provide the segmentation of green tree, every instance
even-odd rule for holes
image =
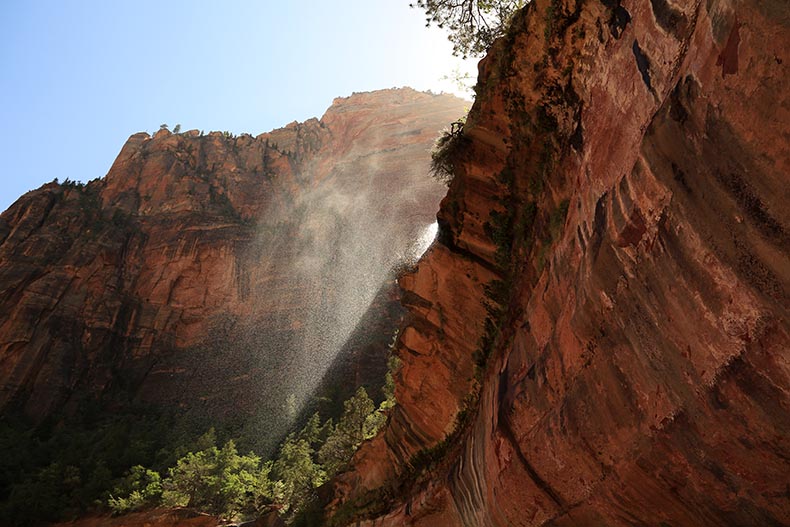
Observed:
[[[217,441],[217,437],[216,430],[212,426],[208,431],[196,439],[193,446],[192,450],[199,451],[207,450],[212,448],[216,446]]]
[[[294,434],[290,434],[281,447],[279,455],[272,467],[272,473],[278,481],[275,484],[273,493],[275,499],[284,505],[284,510],[298,510],[312,493],[313,489],[319,486],[326,481],[326,472],[313,460],[314,450],[308,440],[299,438]]]
[[[374,413],[375,405],[368,395],[364,387],[359,387],[354,396],[344,402],[344,412],[337,424],[318,453],[319,460],[324,466],[328,475],[333,476],[345,467],[363,440],[373,436],[375,423],[369,417]]]
[[[232,439],[220,449],[214,445],[195,453],[191,452],[182,457],[169,472],[169,477],[162,482],[162,493],[163,503],[168,506],[185,506],[227,518],[231,518],[240,513],[251,513],[260,509],[264,503],[268,503],[272,495],[272,484],[268,477],[272,466],[267,463],[261,464],[261,458],[251,453],[245,456],[239,455]]]
[[[304,439],[313,449],[318,448],[325,442],[333,427],[331,418],[321,425],[319,413],[316,412],[310,417],[308,421],[299,433],[297,434],[296,439]]]
[[[155,506],[161,498],[163,490],[159,473],[138,465],[132,467],[120,484],[115,487],[108,500],[108,504],[115,514],[121,514]]]
[[[434,24],[449,31],[449,39],[453,44],[453,54],[465,57],[472,56],[478,56],[484,53],[497,37],[502,36],[514,12],[525,5],[526,0],[417,0],[416,4],[410,4],[411,7],[418,7],[425,11],[427,26]]]
[[[381,390],[385,398],[380,405],[380,410],[389,410],[397,404],[395,393],[395,385],[394,376],[401,366],[402,362],[397,356],[393,354],[388,358],[388,370],[385,376],[385,383]]]
[[[388,361],[388,370],[385,376],[385,383],[381,390],[384,398],[377,409],[366,417],[364,426],[366,433],[365,439],[372,438],[386,422],[388,413],[397,403],[395,393],[394,373],[399,369],[401,362],[397,356],[391,355]]]

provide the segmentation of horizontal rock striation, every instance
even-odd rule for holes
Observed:
[[[332,510],[367,525],[618,526],[787,525],[790,521],[790,382],[788,288],[790,284],[788,182],[790,160],[787,52],[790,47],[790,15],[784,2],[627,0],[535,0],[514,18],[509,34],[497,42],[481,63],[476,101],[456,145],[455,177],[440,209],[440,237],[412,275],[402,281],[410,321],[398,344],[403,363],[396,389],[399,403],[383,432],[356,454],[356,468],[338,480]]]

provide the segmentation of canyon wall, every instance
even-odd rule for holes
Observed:
[[[246,426],[260,425],[261,434],[272,436],[278,414],[290,419],[317,388],[332,362],[347,386],[381,381],[386,368],[387,346],[402,314],[391,269],[415,258],[416,242],[433,220],[445,187],[428,176],[429,151],[440,129],[464,113],[465,100],[395,88],[337,99],[323,116],[254,137],[216,132],[133,134],[105,177],[83,184],[53,182],[23,196],[0,216],[0,408],[4,415],[20,414],[38,423],[72,414],[94,403],[117,409],[140,404],[223,420],[236,417]],[[264,408],[269,421],[248,422]]]
[[[790,330],[788,326],[790,117],[789,89],[790,11],[785,1],[535,0],[515,17],[507,36],[497,41],[479,67],[477,97],[464,128],[449,143],[455,176],[439,213],[440,236],[415,270],[401,281],[409,319],[397,346],[403,365],[397,376],[397,404],[384,430],[357,453],[354,469],[336,480],[331,507],[337,524],[449,526],[675,526],[790,525]]]

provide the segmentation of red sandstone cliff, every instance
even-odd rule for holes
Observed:
[[[514,19],[512,30],[481,61],[477,100],[457,144],[455,178],[440,210],[440,237],[412,275],[402,280],[411,320],[398,345],[403,364],[396,391],[399,403],[383,432],[357,452],[356,469],[336,482],[335,518],[363,519],[362,525],[571,526],[790,525],[790,332],[788,327],[790,118],[789,90],[790,10],[784,1],[536,0]]]
[[[439,130],[464,112],[464,100],[403,89],[358,94],[336,100],[321,120],[313,119],[254,137],[200,132],[136,134],[127,141],[106,177],[84,185],[50,183],[22,197],[0,216],[0,409],[6,414],[18,411],[36,420],[72,412],[88,401],[149,403],[169,408],[197,408],[198,413],[224,417],[256,411],[261,404],[280,414],[287,394],[281,383],[313,382],[312,388],[361,320],[371,324],[367,337],[353,342],[349,353],[378,354],[373,369],[383,376],[387,341],[400,314],[388,272],[423,227],[431,223],[444,187],[427,177],[429,150]],[[334,308],[338,302],[357,302],[338,314]],[[373,264],[384,271],[360,277]],[[348,299],[351,282],[363,289]],[[295,364],[306,364],[313,371],[298,373]],[[359,356],[353,367],[365,370]],[[365,377],[365,371],[344,373]]]

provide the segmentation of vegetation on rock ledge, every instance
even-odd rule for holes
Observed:
[[[433,178],[442,183],[448,186],[454,177],[454,166],[458,159],[460,153],[469,141],[464,135],[463,132],[465,121],[465,117],[452,123],[449,129],[445,129],[435,143],[431,155],[432,158],[430,171]]]
[[[417,0],[417,4],[410,4],[411,7],[418,7],[425,11],[427,26],[433,23],[439,27],[448,29],[449,33],[448,39],[453,43],[453,54],[465,57],[472,56],[478,56],[484,53],[496,38],[503,35],[510,19],[515,12],[526,4],[526,0]]]
[[[354,396],[344,402],[344,413],[336,424],[330,419],[322,423],[318,413],[314,414],[302,429],[287,436],[274,460],[264,461],[252,452],[240,456],[233,441],[229,440],[221,448],[216,445],[216,435],[212,429],[197,441],[206,448],[186,454],[167,470],[167,476],[163,478],[158,472],[139,466],[134,466],[111,494],[107,504],[118,514],[157,506],[186,507],[230,520],[249,517],[275,509],[293,521],[312,500],[316,489],[346,467],[361,443],[375,434],[386,419],[386,411],[394,405],[392,390],[386,387],[387,397],[377,409],[364,388],[360,387]]]
[[[322,422],[318,413],[313,414],[299,431],[289,434],[282,443],[275,458],[267,460],[252,452],[240,455],[234,439],[218,442],[218,434],[213,428],[196,439],[191,439],[185,426],[173,418],[144,412],[139,415],[119,415],[108,421],[92,422],[87,416],[80,425],[33,431],[23,423],[0,422],[0,445],[6,454],[0,461],[0,516],[11,525],[33,525],[78,517],[88,511],[99,512],[106,510],[121,514],[158,507],[185,507],[231,520],[250,518],[270,510],[277,510],[290,522],[295,522],[314,502],[316,489],[336,474],[343,471],[362,442],[372,437],[385,422],[388,411],[395,405],[393,374],[400,362],[392,356],[383,389],[384,399],[377,407],[362,386],[343,404],[344,410],[336,424],[331,418]]]

